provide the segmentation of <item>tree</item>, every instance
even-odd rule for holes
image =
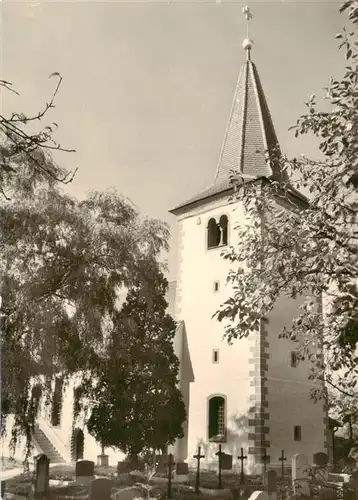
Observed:
[[[97,380],[92,396],[91,413],[87,423],[88,430],[96,439],[107,447],[116,447],[128,454],[132,462],[136,462],[139,454],[147,448],[160,449],[174,442],[175,438],[182,437],[182,425],[186,417],[182,396],[177,386],[177,379],[179,363],[173,351],[173,342],[176,326],[172,318],[166,313],[167,305],[165,294],[168,284],[158,266],[154,264],[147,271],[151,277],[149,286],[143,287],[142,281],[137,281],[129,291],[122,309],[116,314],[105,360],[99,367]]]
[[[354,30],[337,35],[349,64],[341,81],[332,80],[326,90],[330,108],[327,112],[318,110],[314,94],[307,103],[308,113],[300,118],[293,128],[296,135],[311,133],[319,138],[320,160],[313,160],[303,156],[291,159],[272,151],[267,152],[292,181],[275,181],[263,178],[243,183],[238,173],[232,173],[232,182],[237,188],[236,196],[243,202],[247,215],[247,225],[237,228],[239,234],[237,247],[228,249],[222,256],[233,265],[227,280],[233,286],[231,296],[215,314],[219,321],[225,321],[225,336],[229,342],[244,337],[257,330],[272,309],[279,296],[307,298],[290,326],[279,334],[298,343],[301,355],[310,358],[313,378],[323,381],[356,401],[357,393],[358,358],[356,354],[358,313],[357,269],[358,241],[357,211],[358,163],[358,60],[357,44],[358,2],[348,1],[341,8],[341,12],[348,12]],[[308,192],[307,198],[298,197],[297,189]],[[323,314],[316,301],[323,298]]]
[[[50,100],[45,104],[44,108],[35,115],[30,116],[23,113],[14,112],[8,117],[0,113],[0,193],[6,200],[9,196],[8,189],[13,190],[14,188],[31,190],[33,185],[46,179],[52,183],[60,182],[66,184],[72,181],[76,171],[71,173],[56,165],[49,154],[54,151],[73,152],[75,150],[64,148],[54,140],[53,133],[58,126],[55,122],[36,131],[36,123],[47,117],[49,111],[55,107],[55,99],[59,91],[62,80],[61,75],[56,72],[51,74],[49,78],[57,78],[57,83]],[[10,82],[0,79],[0,89],[3,93],[8,91],[19,95]]]
[[[6,423],[6,417],[10,412],[16,416],[13,430],[13,447],[20,433],[27,437],[27,457],[31,450],[31,440],[37,408],[30,389],[35,381],[41,385],[43,398],[48,405],[54,399],[50,384],[55,375],[62,378],[64,388],[72,374],[81,372],[84,386],[101,361],[106,344],[108,325],[118,310],[118,298],[120,291],[140,282],[143,288],[153,279],[146,270],[158,262],[161,251],[167,249],[168,231],[167,226],[158,221],[142,218],[134,206],[115,192],[93,193],[81,203],[65,195],[51,180],[45,179],[35,187],[36,196],[25,188],[13,189],[11,199],[0,201],[0,232],[2,236],[0,259],[2,309],[5,319],[1,340],[2,358],[1,372],[2,392],[1,408],[3,430]],[[18,164],[18,179],[23,178],[28,165]]]
[[[356,405],[356,399],[341,393],[337,390],[334,389],[330,391],[329,404],[329,412],[332,418],[330,418],[330,424],[331,430],[336,433],[334,437],[334,464],[340,468],[348,464],[351,455],[357,453],[358,441],[358,411]]]
[[[162,251],[167,250],[169,233],[166,225],[158,221],[142,218],[134,206],[115,192],[94,193],[81,203],[61,192],[61,185],[71,182],[74,175],[55,164],[51,156],[52,151],[74,151],[63,148],[52,137],[57,124],[48,125],[39,130],[36,126],[52,109],[62,81],[59,73],[53,73],[50,78],[56,78],[57,82],[51,99],[37,115],[29,116],[22,113],[14,113],[9,117],[0,114],[0,192],[0,251],[1,295],[2,299],[1,372],[2,398],[1,402],[2,432],[6,429],[7,417],[11,412],[15,417],[12,433],[12,444],[15,449],[20,433],[26,435],[26,460],[31,452],[31,438],[39,405],[38,393],[31,388],[36,383],[47,406],[55,398],[50,386],[54,376],[58,377],[60,382],[56,395],[57,406],[61,405],[58,398],[72,374],[81,372],[84,387],[91,378],[91,373],[101,361],[105,348],[107,327],[118,308],[118,297],[122,290],[139,281],[144,288],[148,278],[146,269],[159,261]],[[0,80],[0,89],[17,93],[9,82]],[[79,407],[85,405],[81,397],[78,402]]]

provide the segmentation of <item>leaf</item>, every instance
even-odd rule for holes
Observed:
[[[51,78],[55,76],[61,77],[59,76],[61,76],[59,72],[54,72],[50,74],[49,78]]]
[[[352,2],[352,0],[347,0],[347,1],[343,3],[339,9],[339,12],[342,13],[349,7],[351,6]]]

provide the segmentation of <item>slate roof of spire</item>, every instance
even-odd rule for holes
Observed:
[[[214,180],[209,187],[170,211],[173,212],[190,204],[232,189],[229,177],[231,171],[242,172],[244,179],[248,180],[263,177],[279,180],[284,178],[274,157],[280,152],[277,138],[267,103],[256,67],[250,58],[250,51],[248,51],[248,58],[241,69],[236,88],[231,111]]]

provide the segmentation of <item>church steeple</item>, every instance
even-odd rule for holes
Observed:
[[[259,329],[236,342],[223,342],[224,326],[212,314],[226,301],[235,300],[235,290],[230,279],[231,273],[244,271],[245,263],[223,258],[223,252],[232,255],[231,249],[241,250],[237,246],[241,236],[239,229],[246,226],[250,216],[240,190],[236,194],[229,175],[230,169],[241,171],[245,183],[253,182],[259,193],[274,179],[282,178],[275,155],[270,154],[268,163],[264,153],[277,145],[277,139],[257,71],[252,59],[252,43],[247,29],[246,38],[243,44],[246,56],[237,86],[216,174],[210,186],[195,197],[171,211],[178,216],[178,264],[175,297],[175,318],[179,324],[175,340],[175,350],[180,360],[179,386],[185,403],[187,419],[183,428],[184,437],[177,441],[174,452],[176,462],[187,461],[193,466],[193,457],[198,446],[205,447],[204,467],[210,469],[214,464],[218,443],[235,469],[239,464],[238,456],[232,456],[233,450],[244,450],[248,474],[263,474],[263,458],[268,450],[271,457],[279,457],[283,447],[287,456],[295,454],[299,444],[299,451],[306,456],[327,448],[325,433],[325,412],[322,404],[314,404],[309,396],[312,386],[309,380],[310,366],[303,362],[297,370],[287,357],[287,350],[295,349],[294,343],[280,350],[277,332],[290,324],[297,313],[298,302],[281,293],[268,316],[268,321],[259,321]],[[302,207],[306,201],[287,183],[281,194],[289,201]],[[276,190],[278,206],[290,210],[290,204],[281,204],[280,191]],[[266,235],[259,226],[254,234],[264,242]],[[247,315],[250,304],[235,311],[239,315]],[[247,425],[238,432],[239,422],[237,417],[246,419]],[[249,17],[249,10],[243,12]]]
[[[248,8],[244,6],[243,10],[247,23],[246,38],[243,43],[243,47],[247,55],[246,60],[241,69],[235,91],[234,98],[214,180],[210,187],[185,203],[176,208],[183,208],[187,205],[213,196],[231,189],[230,180],[230,171],[241,172],[244,177],[249,179],[262,177],[273,178],[277,180],[282,179],[283,175],[274,159],[279,152],[279,147],[277,138],[267,103],[256,67],[251,58],[251,51],[253,43],[249,36],[249,21],[252,17]]]
[[[242,44],[247,54],[247,59],[241,70],[236,88],[232,107],[215,177],[214,183],[219,183],[227,179],[231,170],[241,172],[245,175],[255,177],[266,176],[264,177],[279,176],[279,172],[275,166],[273,156],[273,150],[278,148],[278,142],[267,103],[255,64],[251,61],[251,51],[253,43],[249,37],[248,26],[247,29],[247,37]],[[248,8],[244,6],[243,10],[248,23],[252,16]],[[272,153],[267,161],[266,155],[268,151]]]

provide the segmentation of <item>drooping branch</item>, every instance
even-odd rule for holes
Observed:
[[[50,78],[57,77],[57,83],[49,101],[45,105],[43,109],[34,116],[29,116],[22,113],[18,113],[14,112],[9,118],[0,113],[0,130],[3,134],[5,140],[1,146],[0,165],[0,192],[7,201],[9,198],[6,193],[7,184],[16,175],[21,175],[19,167],[19,160],[22,155],[26,163],[34,170],[50,178],[54,181],[66,184],[71,183],[77,171],[77,167],[73,172],[63,172],[61,168],[56,167],[50,159],[45,156],[45,151],[75,152],[75,150],[63,147],[53,139],[52,135],[57,124],[53,122],[52,126],[46,126],[37,133],[31,134],[26,132],[25,127],[31,122],[41,121],[51,109],[55,107],[55,100],[60,88],[62,82],[62,78],[60,74],[56,72],[50,75]],[[0,80],[0,86],[5,90],[20,95],[13,87],[11,83],[5,80]],[[39,150],[44,154],[38,155]]]

